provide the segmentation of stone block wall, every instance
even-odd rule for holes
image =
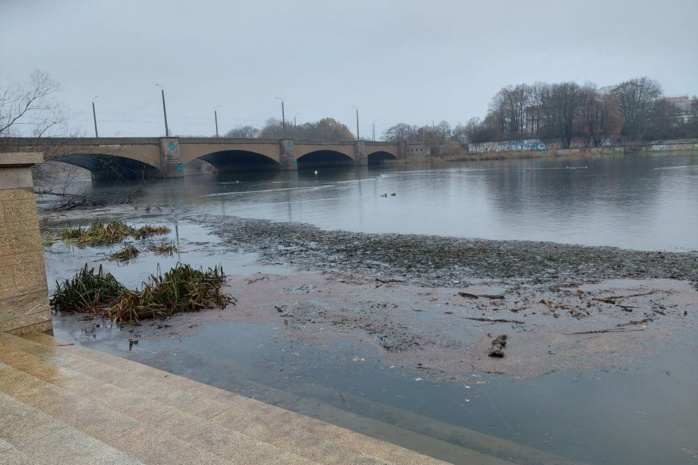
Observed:
[[[51,315],[48,300],[48,292],[41,238],[30,170],[33,165],[42,162],[42,155],[35,153],[0,154],[0,332],[9,332],[19,334],[34,331],[44,332],[52,329]]]

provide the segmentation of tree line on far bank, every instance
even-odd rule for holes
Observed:
[[[283,139],[281,138],[310,140],[314,139],[338,141],[354,140],[355,138],[353,134],[348,127],[332,118],[327,117],[315,122],[309,122],[298,125],[294,123],[286,122],[275,118],[271,118],[266,121],[264,126],[260,129],[250,125],[238,126],[225,133],[224,137],[243,138],[250,138]]]
[[[387,129],[383,135],[383,140],[425,143],[432,146],[446,142],[461,143],[475,143],[527,139],[538,139],[548,142],[558,142],[563,148],[572,145],[599,146],[610,142],[698,138],[698,97],[664,98],[661,85],[656,81],[643,76],[612,86],[599,88],[595,83],[578,84],[574,82],[521,84],[505,86],[493,97],[484,119],[473,118],[465,124],[457,124],[454,128],[446,121],[421,126],[399,123]],[[18,125],[25,125],[35,137],[42,137],[60,127],[67,127],[68,118],[54,97],[61,87],[45,73],[36,71],[27,84],[13,83],[0,87],[0,137],[11,137],[19,134]],[[330,117],[298,125],[274,118],[267,120],[261,129],[251,126],[237,126],[223,136],[243,138],[346,140],[355,140],[355,136],[346,125]]]
[[[549,142],[559,142],[562,147],[569,148],[573,141],[591,147],[620,140],[625,142],[633,141],[687,138],[698,138],[698,98],[664,98],[660,83],[645,77],[641,77],[623,82],[615,86],[601,88],[590,82],[582,86],[574,82],[522,84],[505,86],[491,100],[488,112],[484,119],[474,118],[464,125],[459,124],[452,129],[445,120],[437,125],[419,127],[401,123],[390,128],[384,133],[385,140],[433,143],[443,142],[476,143],[537,138]]]

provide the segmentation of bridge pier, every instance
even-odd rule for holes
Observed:
[[[160,169],[164,178],[176,178],[183,177],[183,164],[180,152],[180,144],[178,138],[160,138]]]
[[[368,166],[368,159],[366,153],[365,146],[365,142],[357,140],[354,144],[354,153],[355,151],[354,164],[356,166]]]
[[[281,169],[285,171],[298,170],[297,161],[294,155],[294,141],[291,139],[281,139],[279,142],[280,155]]]
[[[397,159],[400,160],[404,160],[407,158],[406,153],[406,142],[402,141],[398,141],[400,142],[397,142]]]

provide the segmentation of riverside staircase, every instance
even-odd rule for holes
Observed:
[[[298,464],[391,464],[436,465],[448,463],[385,442],[248,398],[133,362],[36,333],[21,337],[0,333],[0,464]],[[500,464],[510,463],[473,452],[473,463]]]
[[[408,424],[421,424],[426,435],[396,426],[383,424],[370,428],[408,445],[416,445],[434,455],[449,457],[447,462],[421,454],[406,448],[325,422],[160,370],[42,334],[30,333],[20,337],[0,332],[0,465],[50,464],[55,465],[136,464],[355,465],[442,465],[450,463],[468,465],[579,465],[570,460],[469,430],[455,431],[425,417],[410,418]],[[392,411],[392,418],[403,424],[405,412]]]

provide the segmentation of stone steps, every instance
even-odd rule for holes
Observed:
[[[478,463],[482,456],[493,457],[523,465],[553,464],[558,465],[583,465],[579,462],[479,432],[450,424],[403,409],[369,400],[364,397],[343,393],[342,402],[351,406],[351,412],[332,404],[339,404],[337,389],[306,382],[299,392],[278,389],[255,381],[256,370],[242,362],[222,359],[207,353],[204,363],[208,372],[229,373],[226,385],[232,385],[244,392],[253,392],[264,401],[298,413],[312,416],[331,424],[383,440],[452,463]]]
[[[0,463],[127,463],[162,464],[187,463],[290,464],[415,464],[434,465],[446,463],[388,443],[326,423],[136,363],[38,334],[27,335],[23,338],[0,333],[0,405],[3,421],[0,427]],[[509,462],[472,451],[468,464],[505,465]]]

